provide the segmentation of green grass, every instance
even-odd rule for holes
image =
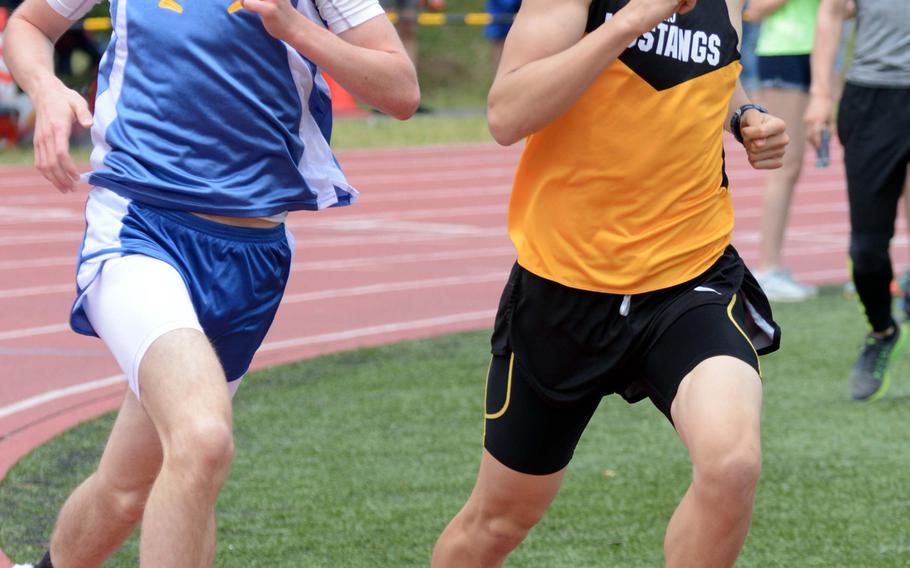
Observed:
[[[423,96],[423,104],[435,109],[440,108],[467,107],[476,108],[483,107],[495,71],[492,66],[489,45],[483,34],[483,26],[447,26],[443,27],[423,26],[417,31],[418,61],[417,68]],[[447,12],[454,13],[485,12],[485,0],[447,0]]]
[[[339,354],[263,372],[249,378],[236,401],[237,458],[219,503],[218,566],[384,567],[425,566],[436,536],[468,495],[475,476],[480,447],[483,377],[487,361],[487,333],[479,332]],[[892,393],[876,404],[849,403],[846,379],[865,326],[855,303],[830,293],[807,303],[776,307],[784,332],[784,350],[765,359],[764,466],[753,526],[738,567],[905,567],[910,554],[910,462],[906,420],[910,397],[907,359],[897,365]],[[670,425],[647,403],[630,406],[613,396],[602,405],[584,436],[561,493],[547,516],[508,564],[525,567],[659,566],[664,525],[689,482],[688,460]],[[93,469],[112,420],[109,415],[79,427],[39,448],[14,468],[0,487],[0,544],[14,559],[38,558],[54,515],[68,491]],[[135,544],[130,544],[109,566],[135,566]],[[617,472],[613,478],[602,475],[606,468]]]

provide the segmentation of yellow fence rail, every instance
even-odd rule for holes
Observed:
[[[402,16],[391,11],[388,16],[393,23],[401,21],[414,21],[421,26],[483,26],[495,23],[508,23],[513,20],[513,16],[509,14],[471,13],[456,14],[452,13],[446,13],[426,12],[418,14],[414,17]],[[91,17],[82,20],[82,29],[91,32],[105,32],[111,30],[111,20],[107,17]]]

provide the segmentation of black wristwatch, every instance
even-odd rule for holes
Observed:
[[[730,121],[730,130],[736,140],[742,144],[743,140],[741,130],[741,119],[742,115],[746,110],[753,109],[759,112],[767,114],[768,110],[764,107],[758,104],[752,103],[748,103],[738,108],[733,114]]]

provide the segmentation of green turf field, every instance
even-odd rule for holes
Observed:
[[[437,534],[465,500],[473,482],[480,450],[482,389],[487,361],[485,331],[328,356],[250,376],[236,401],[237,459],[219,503],[218,567],[384,567],[425,566]],[[860,343],[864,325],[856,304],[831,291],[814,301],[776,308],[784,330],[784,350],[765,359],[764,467],[753,528],[738,567],[894,567],[910,565],[910,455],[907,432],[910,403],[910,366],[904,360],[897,366],[894,389],[879,403],[859,404],[847,401],[846,375]],[[686,456],[668,423],[647,403],[629,406],[614,397],[606,400],[584,436],[561,493],[547,517],[508,564],[525,567],[660,566],[663,528],[690,478]],[[110,415],[80,427],[42,447],[17,465],[0,487],[0,545],[16,560],[37,559],[62,498],[94,466],[111,423]],[[110,566],[135,566],[134,543],[119,554]]]

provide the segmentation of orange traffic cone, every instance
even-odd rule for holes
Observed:
[[[366,116],[368,113],[359,107],[351,94],[347,91],[325,72],[322,73],[328,85],[331,93],[333,115],[349,117],[356,116]]]

